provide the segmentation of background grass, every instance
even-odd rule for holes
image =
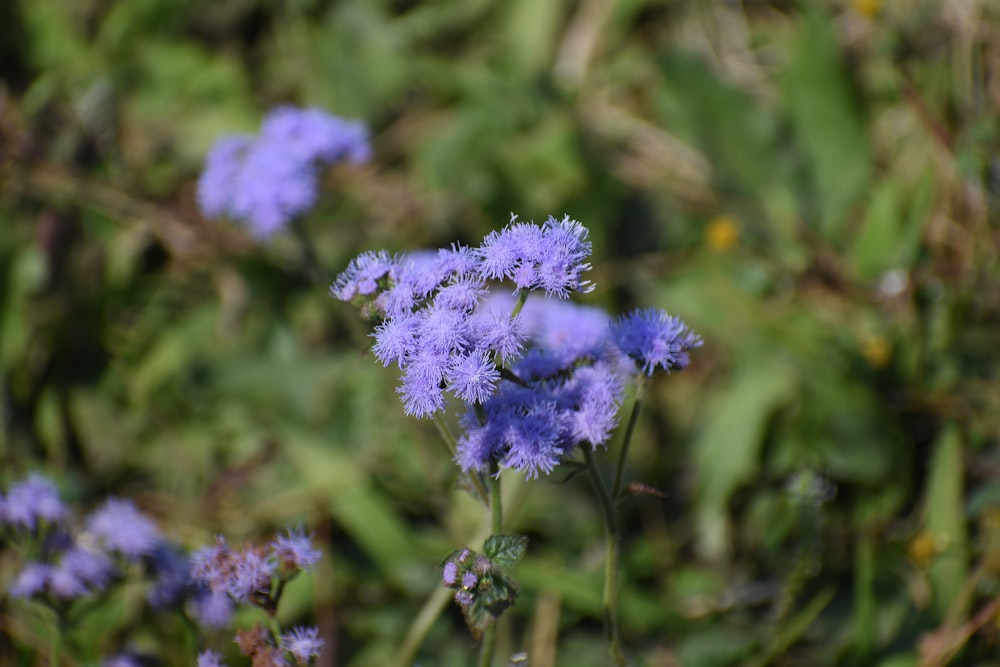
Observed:
[[[595,292],[585,299],[618,312],[637,305],[661,307],[684,318],[706,341],[689,370],[656,382],[632,452],[621,601],[624,639],[637,663],[652,665],[994,665],[1000,556],[1000,236],[1000,9],[988,0],[938,1],[506,0],[389,1],[9,0],[0,7],[0,449],[4,484],[41,469],[83,508],[110,494],[132,497],[175,539],[194,548],[221,531],[234,540],[263,539],[286,523],[302,522],[317,534],[326,555],[318,571],[291,588],[281,610],[283,621],[318,623],[328,644],[324,664],[385,666],[440,577],[434,566],[455,547],[476,540],[481,510],[455,486],[457,475],[430,423],[404,417],[393,392],[396,377],[367,356],[364,326],[350,308],[327,297],[326,287],[352,256],[365,249],[409,250],[477,240],[516,213],[526,220],[567,213],[592,229]],[[321,204],[304,220],[308,241],[288,233],[261,244],[233,224],[200,219],[192,196],[202,157],[219,134],[254,130],[269,107],[288,101],[363,120],[373,131],[375,160],[364,169],[336,168],[327,175]],[[523,595],[500,629],[500,656],[527,650],[531,665],[606,665],[600,621],[602,531],[585,481],[559,472],[522,492],[510,474],[511,525],[532,539],[518,575]],[[198,637],[128,603],[127,592],[95,609],[72,644],[85,662],[134,645],[172,664],[191,664],[194,644],[229,646],[229,637]],[[40,665],[44,634],[21,603],[3,598],[0,663]],[[468,665],[474,650],[457,608],[447,608],[418,653],[420,665]],[[6,583],[18,561],[5,550],[0,565]]]

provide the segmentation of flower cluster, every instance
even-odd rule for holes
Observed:
[[[455,590],[454,599],[461,609],[470,629],[476,637],[494,619],[515,603],[518,593],[516,585],[503,571],[522,560],[528,539],[522,536],[496,535],[490,537],[484,542],[483,553],[478,553],[468,548],[459,549],[447,557],[442,566],[442,581],[444,585]]]
[[[463,419],[464,430],[455,459],[464,470],[487,471],[495,465],[516,468],[531,477],[551,472],[578,444],[605,445],[615,425],[628,375],[686,367],[688,350],[702,344],[683,322],[656,309],[638,311],[614,321],[603,310],[562,301],[572,293],[592,291],[594,285],[583,278],[591,248],[587,229],[575,220],[550,218],[542,225],[518,222],[515,215],[507,226],[486,236],[476,249],[457,245],[436,252],[394,256],[384,251],[364,253],[353,260],[330,288],[334,298],[359,304],[367,316],[382,319],[374,328],[372,352],[385,367],[394,362],[403,371],[399,391],[406,413],[424,418],[446,408],[446,390],[470,406]],[[509,293],[490,293],[494,283],[509,283]]]
[[[215,545],[197,550],[191,557],[193,577],[217,594],[227,596],[237,603],[258,607],[273,616],[277,609],[284,584],[302,572],[312,569],[321,557],[321,552],[313,547],[311,540],[302,530],[288,529],[287,534],[278,536],[266,546],[248,544],[241,550],[232,550],[222,537],[217,537]],[[291,657],[297,665],[306,665],[318,655],[323,643],[318,636],[318,629],[300,627],[279,635],[271,636],[259,623],[251,629],[238,632],[235,640],[244,656],[250,657],[254,665],[287,665],[286,655]],[[207,650],[199,656],[198,667],[218,667],[221,663],[216,653]]]
[[[79,521],[63,502],[55,485],[43,476],[32,473],[24,480],[11,485],[5,497],[0,497],[0,526],[6,529],[5,541],[15,542],[28,557],[9,585],[8,590],[12,597],[35,600],[57,610],[65,610],[79,599],[92,599],[107,593],[129,573],[141,572],[146,584],[146,599],[152,609],[165,611],[185,609],[204,626],[215,627],[229,624],[232,606],[227,599],[218,597],[192,583],[187,556],[180,548],[163,538],[155,522],[137,509],[131,501],[111,497]],[[131,654],[123,653],[108,660],[106,664],[128,664]]]
[[[362,124],[332,116],[318,109],[301,109],[285,106],[274,109],[264,120],[259,137],[231,136],[218,140],[206,158],[205,166],[198,183],[197,198],[203,214],[209,217],[226,216],[246,223],[256,236],[267,237],[285,226],[291,219],[312,207],[317,197],[317,180],[320,167],[345,159],[354,164],[366,162],[372,155],[366,130]]]

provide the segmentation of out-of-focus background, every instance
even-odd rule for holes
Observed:
[[[1000,6],[988,0],[617,0],[291,0],[275,3],[258,0],[6,0],[0,4],[0,453],[3,487],[34,469],[49,475],[72,502],[89,507],[110,494],[134,499],[176,541],[196,548],[221,532],[238,544],[299,522],[314,532],[326,556],[316,572],[295,582],[282,602],[281,621],[318,624],[327,642],[326,665],[386,666],[439,578],[438,563],[480,529],[481,508],[454,487],[457,475],[430,422],[405,417],[395,396],[396,370],[381,368],[366,351],[366,327],[353,309],[328,297],[327,287],[352,256],[366,249],[410,250],[478,240],[517,213],[524,221],[568,214],[592,230],[595,291],[582,300],[616,312],[651,305],[681,316],[706,340],[687,371],[657,379],[640,423],[628,471],[621,607],[624,642],[637,664],[690,667],[996,664],[1000,578]],[[531,537],[527,558],[516,572],[522,595],[500,628],[499,656],[526,651],[531,666],[608,664],[601,626],[602,528],[586,480],[557,471],[508,514],[513,528]],[[375,157],[363,167],[338,166],[325,173],[320,203],[303,219],[303,230],[259,241],[234,222],[203,220],[195,204],[195,185],[206,151],[224,133],[256,132],[264,113],[281,103],[318,107],[368,125]],[[168,640],[186,631],[108,603],[78,643],[97,659],[129,642],[179,666],[193,660],[192,644]],[[416,655],[420,665],[469,665],[475,650],[457,607],[447,608]],[[5,595],[0,603],[0,657],[5,664],[29,664],[44,639]],[[0,561],[5,586],[17,559],[7,552]]]

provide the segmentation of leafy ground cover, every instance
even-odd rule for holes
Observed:
[[[325,643],[317,665],[474,665],[476,644],[442,580],[443,561],[463,544],[477,550],[485,537],[481,506],[466,490],[433,422],[406,416],[396,396],[397,371],[373,362],[366,324],[327,289],[358,252],[475,245],[518,213],[525,219],[570,216],[590,229],[593,291],[573,299],[615,313],[653,306],[682,317],[705,341],[685,371],[651,382],[629,451],[621,504],[620,633],[632,664],[704,667],[775,665],[986,665],[995,660],[1000,599],[1000,262],[1000,11],[990,2],[552,0],[337,1],[13,0],[0,8],[0,493],[34,472],[45,475],[82,517],[114,497],[131,500],[176,546],[198,550],[222,534],[234,545],[264,544],[287,526],[303,526],[323,555],[313,569],[287,583],[276,615],[282,627],[315,626]],[[496,665],[526,658],[531,666],[611,664],[602,627],[604,529],[586,476],[559,469],[534,481],[504,470],[505,522],[529,542],[512,574],[519,594],[496,628]],[[225,133],[255,134],[271,109],[290,103],[362,122],[372,137],[370,159],[319,171],[319,199],[293,226],[263,238],[236,221],[208,219],[197,208],[197,181],[210,147]],[[64,664],[96,664],[127,651],[171,665],[193,664],[199,647],[213,645],[231,665],[247,664],[230,638],[258,620],[259,609],[240,612],[228,630],[210,630],[150,608],[138,569],[112,595],[82,601],[61,645]],[[54,628],[44,608],[9,594],[25,558],[8,529],[0,553],[0,663],[47,664]],[[610,476],[620,439],[598,461]]]

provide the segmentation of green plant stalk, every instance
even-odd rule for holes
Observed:
[[[635,399],[624,436],[623,442],[618,455],[614,480],[611,493],[612,502],[616,505],[621,496],[625,466],[630,443],[633,437],[639,414],[641,410],[644,395],[646,380],[644,376],[639,375],[636,382]]]
[[[607,545],[605,565],[605,576],[603,600],[604,624],[610,652],[617,667],[628,667],[621,645],[617,609],[617,596],[619,549],[619,527],[614,500],[609,492],[597,467],[592,450],[585,442],[582,447],[587,469],[604,517]]]
[[[491,520],[491,535],[500,535],[503,531],[503,518],[499,472],[497,464],[493,463],[490,470],[489,481]],[[479,667],[492,667],[496,640],[496,629],[499,618],[495,618],[484,631],[480,654]]]
[[[440,413],[435,413],[434,422],[452,458],[453,458],[457,450],[457,444],[454,437]],[[482,502],[488,502],[489,495],[478,473],[474,471],[469,471],[466,475]]]

